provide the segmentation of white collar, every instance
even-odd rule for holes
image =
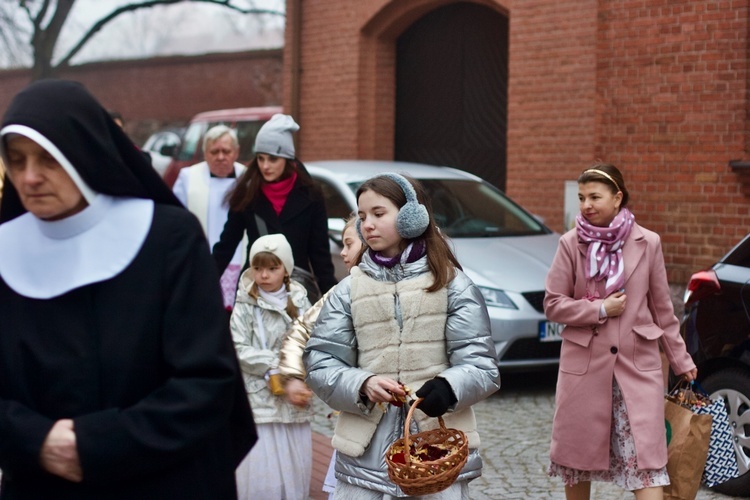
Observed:
[[[4,136],[7,134],[15,133],[26,137],[35,142],[48,152],[56,160],[71,179],[79,190],[87,203],[91,204],[97,193],[84,181],[65,155],[60,151],[58,147],[47,138],[39,132],[29,127],[22,125],[9,125],[0,130],[0,136]]]
[[[269,305],[276,308],[283,309],[287,306],[288,296],[289,295],[283,283],[278,290],[271,292],[267,292],[258,286],[259,297],[266,301]]]
[[[0,226],[0,278],[18,294],[34,299],[49,299],[61,295],[79,287],[106,280],[118,275],[132,262],[142,247],[152,223],[154,204],[151,200],[131,198],[119,198],[98,194],[90,205],[79,213],[58,221],[43,221],[28,212]]]

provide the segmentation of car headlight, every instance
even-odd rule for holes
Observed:
[[[490,306],[511,309],[518,309],[512,300],[508,297],[506,293],[501,290],[479,286],[478,287],[483,296],[487,305]]]

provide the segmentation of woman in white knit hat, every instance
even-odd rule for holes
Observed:
[[[213,246],[213,254],[221,273],[228,265],[238,244],[246,232],[250,244],[258,238],[266,234],[283,234],[290,244],[297,268],[296,276],[308,275],[312,284],[304,283],[312,300],[318,300],[320,291],[324,293],[337,284],[330,255],[326,209],[320,191],[302,164],[295,156],[295,149],[292,134],[300,128],[290,115],[276,114],[258,132],[255,143],[255,157],[228,196],[229,212],[226,224],[218,242]]]
[[[310,423],[313,415],[309,402],[312,392],[300,381],[304,391],[292,391],[284,386],[278,373],[279,355],[283,338],[292,321],[310,307],[304,287],[290,278],[294,265],[292,250],[286,238],[281,233],[259,237],[250,248],[250,267],[242,274],[230,322],[232,334],[258,433],[258,442],[237,469],[236,474],[239,499],[272,499],[302,500],[308,498],[312,467],[312,437]]]

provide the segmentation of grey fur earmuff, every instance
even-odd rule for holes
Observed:
[[[394,181],[403,190],[406,200],[406,204],[400,208],[396,222],[396,228],[399,235],[406,239],[413,239],[423,235],[429,224],[429,215],[426,207],[418,202],[417,195],[412,185],[406,178],[399,174],[389,172],[378,175],[381,177],[385,177]],[[361,240],[365,241],[361,231],[361,219],[358,218],[355,224],[356,230]]]

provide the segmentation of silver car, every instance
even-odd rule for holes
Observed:
[[[342,220],[356,208],[355,192],[364,181],[381,172],[399,172],[420,180],[430,195],[434,217],[439,227],[449,236],[464,271],[482,291],[487,304],[492,324],[492,334],[503,370],[528,370],[557,365],[559,361],[561,325],[548,322],[543,313],[544,282],[555,253],[560,236],[493,186],[472,174],[454,168],[390,161],[339,160],[311,162],[307,167],[310,173],[319,183],[323,192],[329,219],[329,234],[331,241],[331,253],[339,280],[347,274],[340,256]]]

